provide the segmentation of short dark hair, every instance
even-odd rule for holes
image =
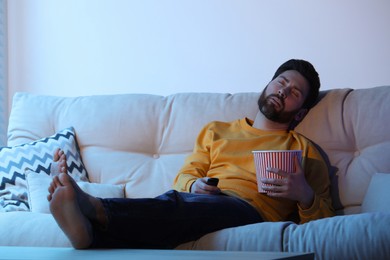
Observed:
[[[277,77],[282,73],[289,70],[294,70],[298,72],[308,81],[310,88],[308,95],[303,105],[303,108],[310,109],[315,103],[319,95],[320,81],[319,75],[312,64],[306,60],[296,59],[290,59],[281,65],[276,71],[272,79],[273,81]]]

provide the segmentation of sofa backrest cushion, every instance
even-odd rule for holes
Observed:
[[[8,140],[8,145],[15,145],[37,139],[43,136],[48,136],[60,129],[70,126],[74,127],[81,151],[82,158],[89,174],[89,179],[93,182],[115,184],[125,184],[126,197],[149,197],[156,196],[172,188],[173,180],[187,155],[192,151],[195,139],[202,127],[207,123],[214,120],[229,121],[244,117],[254,118],[258,110],[257,105],[258,93],[219,94],[205,93],[189,93],[177,94],[165,97],[156,95],[134,94],[74,97],[60,97],[36,95],[25,93],[17,93],[14,97],[12,110],[9,123]]]
[[[331,163],[332,194],[334,207],[338,210],[344,209],[346,214],[357,213],[361,211],[360,207],[365,195],[372,176],[376,173],[390,173],[390,122],[389,118],[390,112],[390,85],[365,89],[342,89],[323,92],[323,97],[315,107],[311,110],[302,123],[295,129],[316,142],[326,153]]]
[[[257,100],[260,93],[241,93],[233,94],[211,93],[183,93],[165,96],[142,94],[131,94],[71,97],[60,97],[36,95],[25,93],[18,93],[14,96],[8,131],[8,145],[14,145],[32,141],[52,134],[61,129],[71,126],[75,129],[83,160],[89,174],[90,181],[111,184],[125,184],[126,197],[149,197],[158,195],[170,189],[174,178],[185,158],[192,150],[195,139],[201,128],[207,123],[214,120],[229,121],[244,117],[254,119],[258,111]],[[347,214],[359,212],[365,194],[372,175],[377,172],[390,173],[390,161],[387,157],[390,152],[390,87],[386,86],[366,89],[335,89],[321,92],[321,98],[316,107],[314,107],[296,129],[320,146],[331,164],[332,195],[335,209]]]

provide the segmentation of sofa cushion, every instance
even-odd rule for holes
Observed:
[[[55,247],[71,247],[71,244],[54,219],[52,214],[40,213],[36,213],[24,211],[14,211],[12,212],[0,213],[0,246],[32,246]]]
[[[74,130],[71,126],[53,135],[33,142],[11,147],[2,147],[0,151],[0,211],[29,211],[28,203],[27,186],[25,175],[25,170],[28,169],[45,174],[50,174],[50,166],[53,159],[53,154],[56,148],[62,148],[67,157],[68,173],[76,180],[87,181],[87,173],[81,158]]]
[[[48,188],[52,180],[52,177],[44,173],[39,173],[32,171],[27,171],[26,175],[28,190],[28,198],[30,210],[31,212],[46,213],[50,213],[49,204],[47,198],[48,192]],[[124,185],[101,184],[97,183],[93,183],[82,181],[78,181],[79,188],[85,192],[93,196],[101,198],[124,198]]]
[[[270,251],[279,252],[283,251],[283,233],[286,228],[294,222],[263,222],[261,223],[251,224],[232,228],[228,228],[208,234],[199,239],[199,240],[186,243],[180,245],[175,249],[196,250],[217,250],[240,251]]]

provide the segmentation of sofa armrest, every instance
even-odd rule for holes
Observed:
[[[362,212],[380,212],[378,211],[386,212],[390,212],[390,196],[389,192],[390,182],[390,173],[377,173],[372,176],[371,180],[362,204]]]
[[[377,212],[373,213],[366,213],[343,216],[338,216],[316,220],[300,225],[291,225],[287,226],[284,233],[283,248],[283,252],[315,252],[315,259],[389,259],[390,253],[390,230],[386,227],[390,227],[390,214],[386,212]]]

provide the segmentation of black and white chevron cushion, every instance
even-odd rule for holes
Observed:
[[[12,147],[4,147],[0,148],[0,212],[11,211],[29,211],[27,185],[25,173],[26,169],[50,175],[50,165],[53,160],[54,152],[58,147],[64,151],[67,158],[68,173],[77,181],[88,181],[88,177],[87,172],[81,158],[80,152],[74,129],[71,127],[63,130],[52,136],[29,143]]]

